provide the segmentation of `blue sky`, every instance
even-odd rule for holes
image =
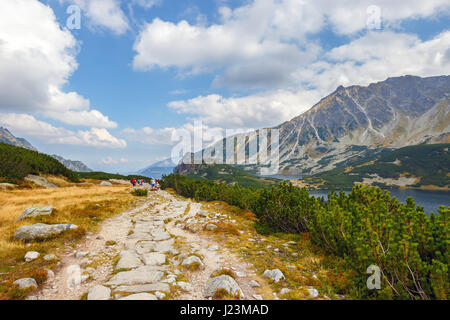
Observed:
[[[341,1],[259,0],[249,1],[95,0],[8,0],[0,3],[0,67],[0,125],[6,126],[16,135],[27,139],[41,151],[84,162],[93,169],[114,172],[133,172],[161,159],[169,157],[174,144],[170,136],[177,127],[191,130],[193,120],[201,120],[207,129],[257,128],[276,125],[302,113],[340,85],[365,85],[391,77],[412,74],[422,76],[449,74],[450,64],[449,1]],[[81,29],[68,29],[66,22],[70,15],[66,11],[71,4],[80,9]]]

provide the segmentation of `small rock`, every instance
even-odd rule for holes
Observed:
[[[317,289],[313,288],[309,288],[307,289],[309,293],[312,298],[317,298],[319,295],[319,293]]]
[[[254,288],[256,288],[260,287],[260,284],[256,281],[255,280],[251,280],[250,282],[250,286]]]
[[[87,300],[109,300],[110,298],[111,293],[111,289],[101,285],[98,285],[91,288],[88,293]]]
[[[203,263],[199,257],[195,256],[191,256],[187,258],[182,262],[182,266],[189,266],[195,263],[199,263],[202,267]]]
[[[49,279],[53,279],[55,276],[54,272],[52,270],[48,269],[46,269],[47,273],[48,280]]]
[[[219,250],[219,246],[218,245],[215,245],[211,246],[207,249],[210,251],[218,251]]]
[[[31,301],[35,301],[39,299],[35,296],[28,296],[25,300]]]
[[[284,274],[278,269],[273,269],[275,270],[265,270],[264,275],[263,273],[264,277],[272,279],[273,281],[277,283],[278,282],[281,280],[284,280],[285,278]]]
[[[54,254],[48,254],[46,255],[42,258],[46,261],[54,261],[58,260],[58,257]]]
[[[75,258],[80,259],[86,257],[88,254],[88,252],[76,252],[75,254]]]
[[[291,291],[289,288],[283,288],[282,290],[281,288],[280,295],[283,295]]]
[[[176,285],[179,286],[183,291],[187,291],[188,292],[193,290],[193,286],[190,284],[189,283],[180,281],[181,282],[176,282],[175,286]]]
[[[235,280],[231,277],[227,275],[221,275],[221,276],[210,278],[203,289],[203,296],[207,298],[208,297],[212,297],[217,290],[222,289],[226,290],[229,294],[234,295],[239,295],[243,299],[244,295],[241,289]]]
[[[37,289],[38,286],[36,281],[32,278],[23,278],[18,280],[17,280],[12,284],[18,285],[20,289],[27,289],[33,287]]]
[[[103,181],[100,183],[100,186],[112,186],[112,183],[111,182]]]
[[[217,229],[218,227],[216,225],[212,224],[207,224],[209,225],[206,225],[205,229],[209,231],[213,231]]]
[[[157,291],[156,293],[155,291],[155,296],[160,300],[164,299],[166,296],[167,295],[161,292]]]
[[[39,258],[40,254],[38,252],[32,251],[28,251],[30,252],[27,252],[24,258],[26,262],[30,262]]]
[[[253,298],[256,300],[263,300],[263,297],[260,295],[253,295]]]

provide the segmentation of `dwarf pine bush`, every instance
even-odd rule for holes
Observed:
[[[359,288],[365,288],[367,277],[366,270],[371,265],[379,266],[382,277],[382,290],[358,290],[360,298],[435,299],[447,299],[449,294],[448,270],[449,260],[448,246],[450,241],[449,236],[448,218],[450,209],[442,206],[436,215],[427,216],[422,207],[416,205],[413,199],[409,198],[406,204],[401,203],[387,192],[377,187],[355,186],[350,194],[332,192],[326,201],[312,197],[305,189],[301,190],[286,182],[270,188],[257,190],[190,179],[175,174],[163,178],[162,188],[172,188],[181,195],[203,201],[223,201],[241,208],[251,210],[259,218],[259,223],[264,224],[276,231],[291,233],[309,232],[311,240],[325,252],[343,258],[356,274],[354,281]]]

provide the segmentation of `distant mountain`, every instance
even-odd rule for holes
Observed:
[[[86,166],[83,162],[79,161],[75,161],[64,159],[63,157],[56,155],[52,155],[52,157],[59,161],[61,163],[66,167],[71,170],[77,172],[93,172],[93,170]]]
[[[19,147],[34,151],[37,151],[37,149],[31,145],[28,141],[22,138],[18,138],[13,135],[8,129],[1,127],[0,128],[0,142]]]
[[[138,171],[138,174],[145,176],[150,177],[157,179],[159,179],[164,175],[166,175],[171,174],[176,166],[171,160],[172,159],[167,159],[160,161],[153,164],[143,169]]]
[[[279,131],[280,141],[280,171],[287,174],[294,173],[314,174],[350,165],[375,156],[386,148],[396,149],[411,145],[441,143],[450,143],[450,76],[443,76],[424,78],[411,76],[390,78],[385,81],[364,86],[340,87],[309,110],[299,116],[276,127]],[[257,138],[257,132],[249,133],[247,142],[235,146],[239,150],[246,150],[249,142]],[[255,165],[246,165],[245,169],[256,173],[261,166]],[[205,149],[208,155],[214,147]],[[238,141],[247,141],[242,136]]]

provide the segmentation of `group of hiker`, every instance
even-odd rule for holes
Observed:
[[[160,188],[160,180],[158,179],[150,178],[150,183],[152,192],[153,191],[158,191]],[[131,180],[131,183],[133,187],[136,187],[138,185],[142,187],[143,187],[146,182],[144,179],[137,179],[133,177]]]

